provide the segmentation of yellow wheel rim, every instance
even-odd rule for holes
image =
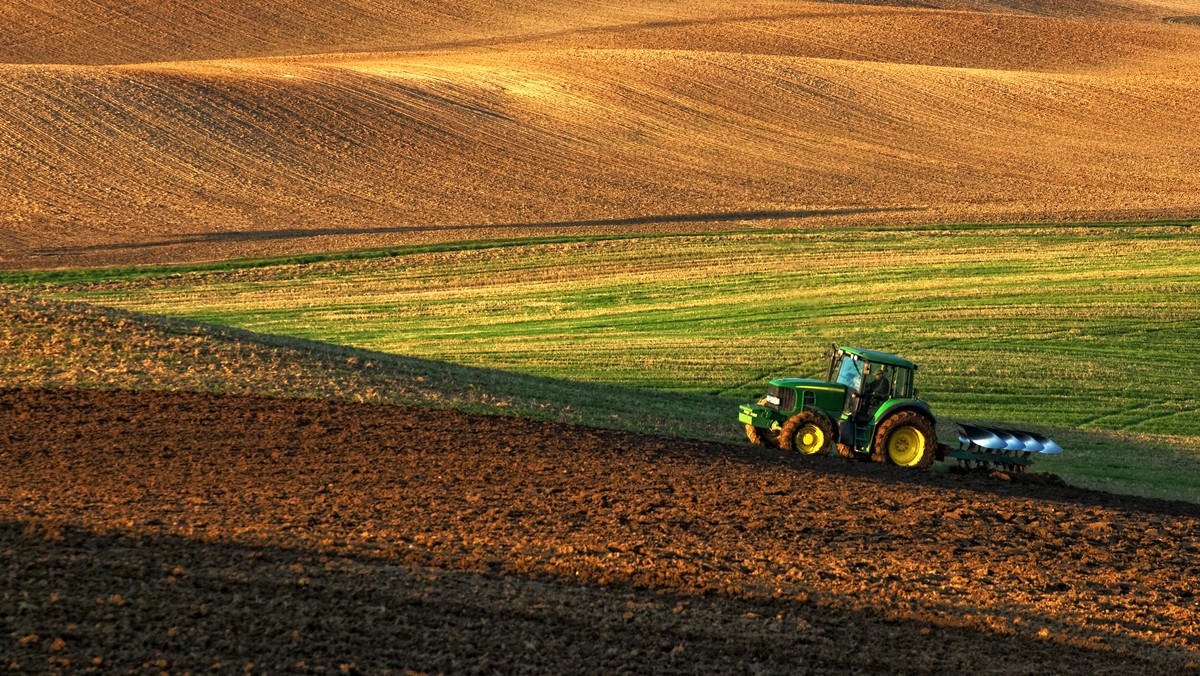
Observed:
[[[919,430],[909,425],[898,429],[893,432],[888,442],[888,453],[890,458],[897,466],[915,466],[924,456],[926,448],[926,440],[924,434]]]
[[[802,428],[796,433],[795,442],[796,449],[803,454],[814,454],[820,451],[825,445],[825,435],[819,427],[813,424],[808,424]]]

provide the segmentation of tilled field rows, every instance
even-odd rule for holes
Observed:
[[[988,671],[1173,672],[1197,668],[1200,639],[1193,592],[1200,573],[1199,506],[1111,496],[1038,483],[894,471],[876,466],[787,458],[751,449],[509,419],[391,407],[169,393],[8,390],[0,394],[0,622],[0,655],[17,668],[242,667],[295,670],[400,668],[458,672],[541,670],[730,671]]]
[[[0,12],[0,268],[178,262],[548,233],[690,230],[728,223],[791,226],[824,224],[1191,218],[1199,186],[1195,131],[1200,30],[1162,22],[1155,9],[1130,0],[1122,21],[1090,2],[1086,18],[1023,16],[985,2],[946,2],[946,10],[846,3],[569,3],[409,3],[252,0],[235,12],[206,4],[52,0]],[[105,39],[135,33],[148,41]]]

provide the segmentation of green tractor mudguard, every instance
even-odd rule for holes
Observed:
[[[936,419],[928,403],[923,400],[914,398],[893,398],[881,404],[874,414],[871,425],[876,426],[884,419],[896,412],[908,409],[917,410],[928,416],[930,421],[936,424]]]

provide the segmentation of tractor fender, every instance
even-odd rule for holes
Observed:
[[[875,417],[871,419],[871,429],[874,430],[883,420],[903,411],[916,411],[927,416],[931,424],[937,424],[937,420],[934,416],[934,409],[930,408],[928,404],[918,399],[888,399],[875,413]]]
[[[886,418],[896,413],[906,410],[914,410],[920,412],[929,418],[932,423],[936,424],[936,419],[929,405],[923,400],[912,398],[906,399],[892,399],[887,401],[877,409],[873,417],[872,426],[875,427]]]

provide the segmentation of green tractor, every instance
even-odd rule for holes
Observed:
[[[785,378],[770,381],[766,396],[756,404],[741,405],[739,417],[752,444],[773,446],[810,455],[829,454],[835,447],[844,457],[861,457],[908,467],[929,467],[935,459],[944,458],[945,449],[938,444],[935,418],[929,405],[918,397],[913,377],[917,367],[913,362],[889,353],[849,347],[831,349],[826,380]]]
[[[935,414],[919,396],[912,380],[918,365],[894,354],[866,349],[832,346],[829,353],[829,370],[823,382],[810,378],[776,378],[768,384],[766,397],[756,403],[745,403],[738,415],[752,444],[769,445],[809,455],[824,455],[836,448],[841,455],[907,467],[926,467],[952,456],[962,466],[987,467],[996,466],[1023,473],[1035,454],[1055,455],[1063,451],[1059,444],[1035,432],[1024,432],[1006,427],[988,427],[960,423],[959,448],[938,442]]]
[[[781,378],[770,381],[765,399],[740,406],[739,418],[752,444],[775,446],[809,455],[824,455],[836,448],[842,456],[923,469],[935,461],[953,457],[962,465],[988,466],[995,465],[1020,472],[1030,464],[1033,453],[1056,454],[1063,449],[1042,435],[1010,429],[961,424],[958,449],[938,442],[935,418],[928,403],[920,399],[913,382],[917,364],[889,353],[857,348],[831,346],[826,379]]]

